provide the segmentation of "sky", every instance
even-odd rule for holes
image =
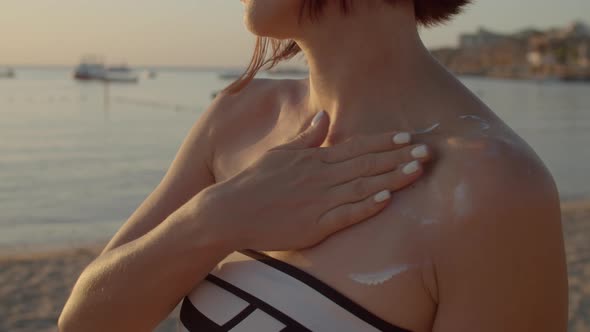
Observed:
[[[254,38],[243,26],[242,5],[238,0],[0,0],[0,65],[75,65],[84,54],[101,54],[110,62],[126,62],[132,65],[195,66],[204,67],[240,67],[247,63],[250,57]],[[500,32],[511,32],[527,27],[545,28],[565,25],[575,20],[580,20],[590,23],[590,0],[476,0],[463,14],[447,25],[422,31],[423,39],[429,48],[456,45],[458,34],[475,31],[480,26]]]

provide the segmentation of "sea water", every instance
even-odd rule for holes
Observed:
[[[160,181],[185,136],[211,101],[211,95],[229,82],[220,80],[216,71],[196,70],[160,70],[154,80],[143,79],[137,84],[105,85],[101,83],[76,82],[71,77],[71,68],[17,68],[17,79],[0,81],[0,249],[46,246],[70,246],[103,241],[110,238]],[[590,198],[590,84],[496,80],[477,78],[462,78],[463,82],[533,147],[541,157],[555,177],[562,200]]]

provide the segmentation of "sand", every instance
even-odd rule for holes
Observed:
[[[0,331],[56,331],[56,321],[72,287],[80,273],[96,256],[100,251],[99,247],[82,248],[42,253],[0,253]],[[590,332],[590,200],[562,204],[563,223],[568,265],[570,300],[570,315],[569,330],[573,332]],[[176,331],[176,318],[178,314],[177,309],[156,331]]]
[[[56,322],[74,284],[81,272],[100,252],[101,247],[91,247],[87,248],[57,251],[46,253],[28,253],[24,254],[12,253],[8,256],[0,256],[0,332],[16,332],[33,331],[42,332],[57,331]],[[156,331],[177,331],[178,308],[162,323]]]
[[[568,267],[569,285],[569,331],[576,332],[590,332],[590,201],[562,204],[562,214]]]

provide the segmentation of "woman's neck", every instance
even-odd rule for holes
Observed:
[[[310,68],[309,87],[309,110],[314,113],[321,109],[327,111],[332,121],[330,139],[334,142],[346,137],[355,128],[363,125],[360,121],[367,118],[367,112],[389,112],[388,119],[394,117],[399,123],[400,127],[411,127],[413,122],[410,118],[418,115],[404,113],[421,92],[423,93],[429,77],[440,69],[420,40],[410,2],[406,7],[403,3],[395,6],[387,5],[357,6],[347,15],[324,15],[315,23],[311,24],[309,28],[297,42],[305,53]],[[330,11],[336,8],[325,8]]]

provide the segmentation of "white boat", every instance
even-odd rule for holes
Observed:
[[[155,79],[157,77],[157,73],[156,71],[151,69],[148,69],[144,71],[142,77],[145,77],[147,79]]]
[[[309,70],[300,68],[292,67],[288,67],[286,68],[274,68],[267,71],[269,75],[277,75],[296,76],[304,76],[309,74]]]
[[[106,68],[101,58],[96,56],[86,56],[76,68],[74,72],[74,78],[77,80],[87,81],[90,80],[102,80],[104,76]]]
[[[0,78],[13,78],[15,77],[15,73],[13,69],[11,68],[0,68]]]
[[[243,73],[244,72],[232,71],[225,71],[220,73],[219,73],[218,77],[222,80],[235,80],[241,77]]]
[[[97,56],[87,56],[82,60],[80,65],[75,69],[74,76],[75,79],[85,81],[97,81],[121,83],[137,83],[139,79],[138,74],[131,70],[128,66],[123,65],[107,67],[102,60],[102,58]]]
[[[125,65],[117,66],[107,68],[104,72],[102,80],[108,82],[132,83],[137,83],[139,79],[138,74],[133,71]]]

